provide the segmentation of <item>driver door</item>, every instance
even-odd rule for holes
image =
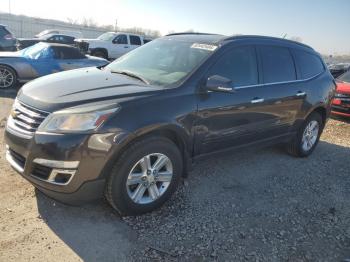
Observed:
[[[119,34],[121,35],[118,35],[113,39],[110,50],[110,57],[115,58],[115,59],[118,58],[123,55],[129,51],[130,51],[130,47],[129,42],[127,35],[123,34]]]

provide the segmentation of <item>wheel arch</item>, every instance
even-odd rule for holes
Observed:
[[[323,125],[325,125],[326,122],[329,115],[329,113],[327,109],[324,104],[320,104],[316,106],[312,109],[308,113],[305,118],[305,119],[311,115],[311,114],[315,112],[319,114],[322,118]]]
[[[96,47],[98,48],[94,48],[91,50],[91,54],[92,56],[95,52],[99,51],[103,52],[106,56],[107,60],[109,58],[109,54],[107,49],[102,47]]]
[[[4,66],[10,68],[11,69],[15,72],[17,80],[18,81],[19,76],[17,70],[12,66],[4,63],[0,63],[0,66]]]
[[[121,140],[123,140],[120,144],[116,145],[114,151],[112,148],[112,152],[101,174],[102,177],[107,177],[114,164],[123,152],[131,145],[147,137],[154,136],[163,137],[168,139],[174,143],[178,148],[182,156],[183,162],[183,176],[187,176],[188,172],[192,169],[192,145],[190,136],[186,133],[182,127],[175,125],[162,125],[160,126],[156,125],[152,126],[138,130],[128,135]]]
[[[16,85],[17,86],[20,79],[19,75],[16,69],[12,66],[7,64],[1,63],[0,62],[0,66],[2,66],[12,69],[15,74],[15,81],[14,86],[16,89]]]

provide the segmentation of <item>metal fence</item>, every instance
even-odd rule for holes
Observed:
[[[93,27],[87,27],[79,25],[74,25],[60,21],[30,17],[25,16],[8,14],[4,13],[0,13],[0,24],[7,25],[11,32],[17,37],[32,37],[38,33],[44,30],[49,29],[57,29],[75,31],[80,31],[83,35],[84,38],[95,38],[105,32],[107,31],[103,28]]]

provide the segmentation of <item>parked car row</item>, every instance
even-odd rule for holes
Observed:
[[[84,39],[81,32],[55,29],[45,30],[31,38],[15,38],[5,25],[0,25],[0,51],[14,51],[24,49],[37,43],[42,42],[65,44],[77,46],[82,52],[107,59],[115,59],[132,50],[152,40],[152,39],[141,35],[125,33],[108,32],[101,35],[95,39]]]
[[[63,71],[84,67],[91,67],[104,66],[110,62],[104,59],[83,54],[76,47],[52,43],[37,43],[37,44],[22,50],[15,52],[0,52],[0,89],[9,88],[14,88],[18,83],[24,83],[41,76]]]
[[[328,66],[329,69],[334,78],[336,78],[348,71],[350,70],[350,63],[338,63],[336,64],[332,64]]]

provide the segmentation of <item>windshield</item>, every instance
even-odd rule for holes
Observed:
[[[53,53],[53,51],[47,44],[43,43],[38,43],[34,45],[24,49],[20,51],[22,55],[23,56],[27,58],[34,59],[50,58],[53,57],[52,51]]]
[[[345,82],[350,83],[350,71],[347,71],[347,72],[338,77],[337,80],[339,80]]]
[[[190,42],[177,41],[166,39],[159,39],[150,42],[128,53],[115,61],[105,68],[109,69],[113,72],[120,72],[124,71],[132,73],[147,81],[150,84],[163,86],[170,85],[182,80],[206,59],[217,47],[213,45],[198,44]]]
[[[36,37],[40,38],[41,37],[45,35],[50,33],[51,34],[54,32],[51,30],[45,30],[36,35]]]
[[[106,33],[105,33],[99,36],[97,39],[104,41],[112,41],[116,35],[117,34],[108,32]]]

